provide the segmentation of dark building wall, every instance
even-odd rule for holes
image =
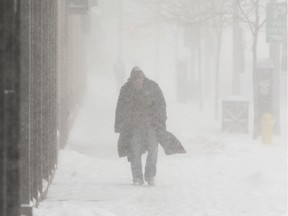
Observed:
[[[19,33],[20,9],[18,1],[4,0],[0,2],[0,42],[1,40],[0,49],[0,89],[1,87],[0,96],[0,158],[0,215],[19,215],[19,174],[19,153],[18,149],[19,143],[19,111],[20,103],[19,105],[20,60],[19,62],[20,52]]]
[[[76,10],[71,13],[67,7],[67,1],[47,0],[26,0],[20,1],[2,0],[0,4],[0,121],[0,216],[33,215],[33,207],[39,205],[40,201],[44,199],[57,168],[57,160],[60,149],[65,147],[71,126],[76,115],[84,93],[87,67],[85,56],[87,52],[85,43],[88,32],[87,23],[83,17],[89,17],[85,11],[78,14]],[[77,60],[77,68],[71,63],[76,60],[75,53],[84,58]]]

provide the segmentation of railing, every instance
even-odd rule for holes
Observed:
[[[66,7],[66,1],[48,0],[13,1],[9,0],[1,0],[0,5],[0,121],[0,216],[32,215],[32,210],[45,196],[57,168],[58,150],[65,147],[73,120],[83,97],[85,90],[85,84],[86,60],[78,56],[85,56],[86,51],[85,46],[78,45],[86,42],[87,32],[83,32],[83,28],[73,22],[78,19],[81,26],[81,16],[87,16],[87,14],[70,16]],[[72,64],[76,62],[77,68]]]

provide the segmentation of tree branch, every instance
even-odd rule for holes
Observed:
[[[255,31],[253,27],[252,23],[248,16],[243,9],[239,0],[236,0],[237,5],[240,10],[240,11],[244,17],[243,22],[245,19],[245,21],[248,25],[253,35],[255,32]]]

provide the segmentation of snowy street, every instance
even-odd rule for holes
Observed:
[[[166,156],[160,146],[159,149],[158,169],[156,181],[156,186],[152,187],[145,184],[141,186],[133,186],[130,165],[125,158],[118,158],[116,145],[118,136],[113,130],[115,105],[114,89],[109,88],[105,79],[100,79],[93,87],[88,89],[88,95],[71,132],[69,142],[66,148],[60,152],[59,165],[53,182],[49,189],[47,197],[33,213],[38,216],[162,216],[286,216],[286,191],[282,191],[286,186],[286,147],[276,140],[273,145],[264,145],[257,141],[252,141],[249,136],[222,134],[211,124],[211,128],[202,129],[200,119],[209,118],[203,113],[191,112],[194,107],[193,103],[185,106],[168,102],[168,129],[173,132],[182,142],[188,153],[181,155]],[[104,96],[112,100],[103,100],[103,103],[98,103],[98,99],[104,99]]]

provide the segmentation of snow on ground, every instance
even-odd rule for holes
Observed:
[[[174,133],[183,143],[188,153],[181,155],[166,156],[161,148],[159,154],[157,184],[154,188],[147,185],[133,187],[129,164],[125,158],[118,159],[116,146],[118,135],[113,133],[114,113],[117,97],[113,96],[114,90],[105,85],[105,79],[100,79],[89,91],[86,101],[80,112],[70,136],[69,142],[65,150],[60,152],[59,165],[55,178],[51,186],[47,197],[33,213],[37,216],[155,216],[267,216],[286,216],[286,197],[287,181],[286,177],[287,155],[286,146],[278,139],[271,145],[263,145],[258,141],[251,141],[250,136],[221,134],[216,129],[216,124],[212,123],[207,127],[209,116],[197,111],[194,104],[186,105],[181,105],[168,102],[168,129]],[[98,91],[97,86],[101,86],[101,91]]]

